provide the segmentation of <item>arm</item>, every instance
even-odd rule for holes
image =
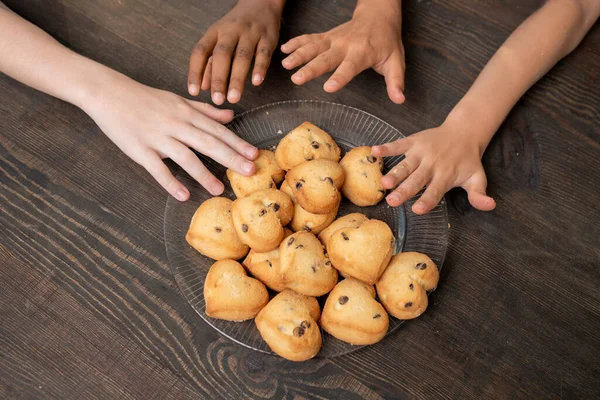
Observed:
[[[221,19],[212,25],[194,47],[190,58],[188,78],[188,92],[195,97],[202,90],[211,90],[211,96],[214,103],[220,105],[224,103],[226,99],[231,103],[237,103],[241,98],[246,78],[250,70],[252,59],[255,58],[254,69],[252,73],[252,84],[256,86],[260,85],[264,79],[271,60],[272,53],[277,45],[280,27],[280,22],[285,0],[238,0],[237,5]]]
[[[307,64],[291,76],[292,82],[301,85],[330,71],[336,70],[324,85],[324,91],[332,93],[338,91],[351,81],[354,77],[364,70],[371,68],[385,77],[388,95],[393,102],[400,104],[404,102],[404,73],[405,69],[404,50],[401,38],[401,0],[358,0],[352,20],[324,33],[304,35],[294,38],[283,45],[280,50],[290,55],[281,62],[286,69],[293,69],[303,64]]]
[[[224,187],[204,166],[189,148],[190,147],[245,175],[253,174],[255,166],[249,161],[257,155],[257,149],[243,141],[219,123],[231,121],[232,111],[216,109],[206,104],[189,101],[171,93],[147,87],[111,69],[75,53],[61,45],[49,35],[11,11],[0,2],[0,71],[27,85],[80,107],[91,116],[103,131],[122,151],[145,168],[170,194],[182,201],[189,197],[189,192],[180,182],[176,180],[161,159],[170,157],[213,194],[220,194]]]
[[[600,14],[600,0],[549,0],[545,5],[532,15],[516,29],[490,60],[465,96],[458,103],[440,127],[420,132],[398,141],[373,148],[373,154],[381,156],[405,154],[405,159],[382,179],[383,187],[390,189],[400,184],[386,199],[391,206],[398,206],[427,186],[426,191],[412,208],[415,213],[422,214],[431,210],[451,187],[463,187],[468,193],[470,203],[479,210],[492,210],[495,206],[495,201],[486,195],[486,177],[481,162],[481,157],[494,134],[520,97],[557,62],[569,53],[578,45]]]

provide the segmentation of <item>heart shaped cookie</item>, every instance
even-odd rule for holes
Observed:
[[[298,204],[290,187],[287,182],[284,181],[280,189],[283,192],[289,195],[294,203],[294,215],[290,223],[292,230],[296,232],[303,230],[317,235],[324,229],[332,223],[336,216],[339,208],[339,202],[328,214],[314,214],[305,210]]]
[[[311,296],[321,296],[327,293],[334,287],[337,282],[338,276],[337,270],[333,267],[320,242],[312,233],[302,231],[293,234],[281,243],[280,248],[280,260],[278,274],[282,283],[286,288],[291,289],[299,293]]]
[[[257,252],[267,252],[276,249],[284,238],[284,230],[283,226],[287,225],[291,219],[294,211],[292,201],[289,196],[276,189],[267,189],[254,192],[244,197],[234,201],[231,210],[234,225],[237,235],[241,241]]]
[[[383,167],[383,159],[373,156],[371,152],[371,148],[367,146],[353,148],[344,156],[340,162],[345,174],[345,180],[342,189],[343,194],[354,204],[358,206],[371,206],[376,204],[385,196],[385,191],[382,186],[381,182]]]
[[[243,321],[255,317],[258,313],[269,301],[268,293],[265,287],[260,281],[247,276],[245,269],[238,262],[231,260],[221,260],[212,265],[206,277],[204,285],[204,296],[206,304],[206,314],[213,318],[235,321]]]
[[[303,361],[314,357],[321,348],[322,340],[318,321],[320,317],[320,309],[316,298],[298,294],[290,290],[285,290],[276,296],[260,311],[255,320],[256,325],[262,337],[272,350],[279,355],[289,360],[296,361]]]
[[[392,231],[386,223],[375,219],[365,221],[356,228],[351,227],[339,229],[330,236],[327,247],[328,254],[335,268],[347,275],[371,284],[375,284],[389,263],[395,247],[395,241]]]
[[[221,197],[214,197],[202,203],[194,214],[188,231],[186,235],[186,241],[199,252],[204,255],[215,260],[232,259],[237,260],[243,257],[248,253],[249,247],[240,240],[235,230],[231,214],[232,200]]]
[[[226,173],[235,194],[237,198],[243,197],[255,191],[266,189],[273,189],[284,179],[285,173],[279,166],[275,159],[275,155],[272,151],[266,150],[259,150],[257,158],[253,161],[256,169],[252,176],[244,176],[228,168]]]
[[[280,293],[285,288],[278,274],[280,261],[279,247],[269,252],[259,253],[251,249],[247,256],[241,264],[248,270],[250,274],[263,283],[269,288]],[[284,241],[288,237],[294,233],[286,228]]]
[[[395,317],[403,320],[416,318],[424,312],[428,305],[427,291],[432,290],[437,286],[439,279],[439,272],[434,262],[425,254],[413,252],[395,254],[376,285],[378,295],[380,300],[388,312]]]
[[[299,205],[305,210],[311,213],[318,214],[326,214],[331,212],[341,201],[341,194],[339,191],[344,181],[344,173],[342,167],[336,162],[330,160],[321,159],[307,162],[306,162],[295,167],[286,174],[285,180],[290,187]]]
[[[340,158],[340,149],[328,133],[309,122],[305,122],[289,132],[280,142],[275,152],[276,161],[282,169],[289,170],[296,166],[308,161],[319,159],[327,159],[337,162]]]
[[[318,237],[324,246],[327,246],[329,239],[334,232],[343,228],[357,228],[364,222],[369,219],[366,216],[360,213],[352,213],[337,219],[330,225],[321,232]]]
[[[375,300],[375,290],[372,286],[353,278],[347,278],[338,283],[329,295],[324,307],[321,320],[321,325],[323,329],[340,340],[356,345],[365,345],[377,343],[385,336],[389,326],[389,318],[383,306]]]

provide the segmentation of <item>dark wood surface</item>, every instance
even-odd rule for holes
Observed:
[[[449,193],[450,245],[438,288],[427,312],[378,344],[339,358],[297,364],[247,350],[224,338],[206,324],[184,300],[170,272],[163,242],[163,217],[166,195],[144,170],[121,153],[82,111],[0,75],[0,398],[116,399],[269,398],[373,399],[418,398],[599,398],[600,390],[600,28],[597,23],[580,47],[547,75],[518,103],[492,142],[484,158],[491,195],[497,199],[498,209],[488,214],[472,210],[461,190]],[[293,85],[277,51],[264,86],[246,92],[236,112],[284,99],[323,99],[361,108],[386,120],[407,134],[438,125],[467,89],[487,60],[515,27],[543,2],[535,0],[405,1],[403,29],[407,56],[406,105],[396,106],[387,99],[383,79],[373,72],[364,72],[338,95],[322,92],[323,77],[300,88]],[[207,27],[233,5],[234,0],[109,0],[7,0],[12,8],[73,49],[146,83],[184,95],[189,51]],[[299,34],[329,29],[351,17],[354,1],[289,1],[284,16],[281,41]]]

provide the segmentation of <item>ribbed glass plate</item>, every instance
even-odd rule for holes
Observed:
[[[363,111],[343,105],[318,101],[287,101],[266,105],[246,112],[236,117],[228,127],[244,139],[260,148],[273,149],[285,134],[305,121],[309,121],[328,132],[345,152],[354,147],[386,143],[404,137],[398,130],[376,117]],[[167,253],[171,269],[180,288],[186,299],[204,320],[222,334],[240,344],[259,351],[271,353],[270,349],[262,339],[253,321],[234,322],[212,319],[206,315],[203,288],[206,275],[214,261],[201,255],[187,244],[185,238],[192,216],[201,203],[212,196],[183,171],[176,176],[190,189],[191,196],[189,201],[182,203],[169,196],[166,204],[164,222],[164,232]],[[448,236],[446,207],[444,201],[428,214],[421,216],[414,215],[410,209],[417,196],[401,207],[391,208],[383,201],[376,206],[363,208],[355,206],[345,199],[340,207],[339,216],[354,212],[361,212],[369,217],[382,220],[389,224],[397,239],[397,251],[416,251],[428,254],[440,269],[446,253]],[[317,357],[332,357],[348,353],[361,347],[342,342],[323,331],[323,346]],[[216,176],[226,182],[225,168],[213,161],[201,156],[204,163]],[[385,158],[384,173],[400,161],[401,157]],[[391,317],[388,335],[404,323]],[[236,199],[230,186],[226,183],[225,197]],[[394,340],[402,340],[398,334]]]

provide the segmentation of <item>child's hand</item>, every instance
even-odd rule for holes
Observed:
[[[467,191],[469,201],[473,207],[480,210],[487,211],[494,209],[496,204],[494,200],[486,195],[487,180],[481,161],[483,151],[477,143],[464,133],[446,125],[440,127],[423,131],[391,143],[373,147],[372,151],[375,156],[391,156],[404,154],[405,158],[382,178],[382,184],[385,189],[391,189],[399,185],[386,199],[391,206],[399,206],[419,192],[426,185],[426,190],[412,208],[414,214],[425,214],[436,206],[447,191],[454,187],[462,187]]]
[[[81,106],[95,121],[105,134],[127,155],[146,169],[164,189],[180,201],[189,199],[189,191],[172,174],[161,159],[170,158],[179,165],[213,195],[220,195],[225,187],[202,163],[190,147],[224,165],[244,175],[252,175],[255,171],[255,165],[250,161],[257,156],[258,150],[240,138],[221,124],[230,121],[234,113],[229,110],[219,110],[207,104],[187,100],[172,93],[145,86],[113,71],[104,69],[108,76],[100,87],[91,91]]]
[[[200,90],[206,90],[210,89],[213,102],[218,105],[224,104],[225,96],[230,103],[237,103],[241,98],[246,78],[250,69],[252,60],[255,56],[254,69],[252,73],[252,82],[256,87],[262,83],[271,60],[271,55],[277,44],[280,27],[280,21],[283,4],[282,0],[239,0],[236,6],[221,19],[211,26],[194,47],[190,58],[188,80],[188,90],[191,95],[198,95]]]
[[[370,67],[385,77],[389,98],[398,105],[404,102],[404,73],[405,69],[404,50],[401,38],[401,17],[399,8],[393,7],[382,9],[378,7],[361,7],[356,9],[352,20],[324,33],[305,35],[294,38],[280,47],[283,52],[290,55],[281,62],[286,69],[292,69],[302,64],[307,64],[291,76],[295,84],[301,85],[332,70],[337,69],[324,85],[324,91],[332,93],[338,91],[353,79],[357,74]]]

